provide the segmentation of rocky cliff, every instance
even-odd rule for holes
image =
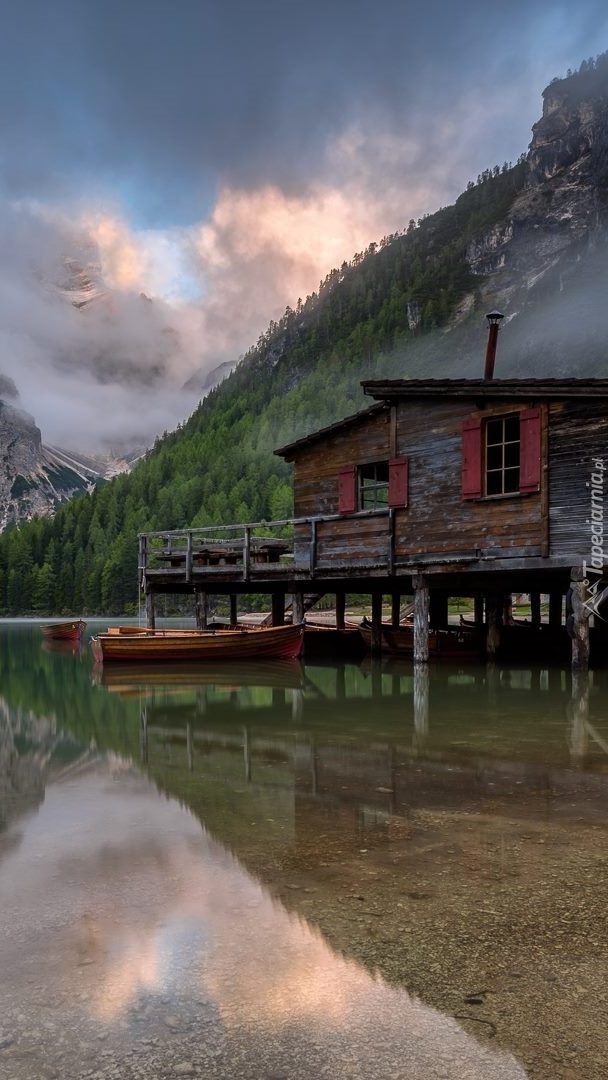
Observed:
[[[60,504],[87,490],[111,474],[112,470],[109,464],[78,457],[56,448],[43,447],[41,434],[32,417],[5,401],[0,400],[0,531],[19,520],[28,520],[37,515],[43,516],[54,512]]]
[[[481,290],[486,307],[503,310],[509,330],[501,335],[502,374],[605,374],[607,370],[605,343],[608,329],[608,310],[605,301],[605,278],[608,267],[608,61],[605,56],[570,77],[552,82],[543,93],[543,117],[535,124],[527,158],[526,184],[503,221],[470,244],[466,256],[473,271],[483,279]]]

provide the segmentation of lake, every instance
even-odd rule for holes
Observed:
[[[416,672],[408,661],[147,667],[94,666],[88,645],[51,647],[35,622],[2,622],[0,631],[0,1079],[201,1077],[210,1080],[504,1080],[606,1080],[608,1055],[608,931],[608,670],[575,681],[559,667],[443,665]],[[89,621],[86,636],[108,624]]]

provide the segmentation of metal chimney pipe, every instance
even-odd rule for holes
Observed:
[[[489,326],[488,338],[486,352],[484,376],[484,380],[493,380],[498,332],[500,322],[505,316],[496,310],[486,314]]]

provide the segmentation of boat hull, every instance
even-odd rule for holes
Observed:
[[[429,632],[429,656],[447,659],[477,658],[482,648],[482,636],[471,631],[455,630],[440,630]],[[382,626],[381,652],[406,656],[413,656],[413,627],[394,627]],[[364,624],[360,626],[360,633],[368,649],[372,649],[372,635],[371,626]]]
[[[95,659],[98,663],[115,662],[144,662],[206,661],[264,659],[295,659],[301,654],[303,639],[303,626],[286,626],[254,629],[182,631],[150,630],[122,627],[98,635],[90,641]]]
[[[73,621],[63,623],[45,624],[41,628],[44,637],[50,640],[61,641],[79,641],[82,637],[87,624],[81,620],[73,620]]]

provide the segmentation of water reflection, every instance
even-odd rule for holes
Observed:
[[[406,661],[374,662],[368,660],[360,665],[302,665],[296,661],[279,661],[264,665],[226,665],[213,669],[186,669],[176,665],[150,670],[149,665],[111,666],[93,672],[93,681],[110,692],[139,702],[142,731],[142,753],[147,757],[149,737],[155,726],[174,725],[176,739],[181,720],[191,742],[196,727],[199,739],[206,724],[236,722],[240,730],[251,722],[256,730],[266,723],[276,729],[287,719],[303,727],[302,739],[317,726],[348,742],[371,735],[432,758],[468,758],[480,755],[537,761],[544,768],[567,764],[579,768],[603,768],[608,750],[605,707],[606,673],[596,672],[583,676],[556,669],[499,667],[495,665],[459,667],[414,667]],[[244,746],[245,762],[250,758]]]
[[[578,678],[549,667],[443,666],[417,672],[406,662],[204,668],[92,668],[89,657],[50,655],[28,629],[10,640],[0,627],[0,908],[3,912],[0,944],[0,1076],[66,1075],[135,1076],[128,1057],[136,1047],[141,1074],[260,1078],[323,1075],[375,1078],[532,1077],[536,1080],[605,1080],[606,1036],[608,732],[605,671]],[[33,779],[21,802],[15,795],[20,768]]]
[[[6,1049],[10,1076],[42,1075],[42,1065],[74,1074],[95,1062],[97,1033],[112,1040],[112,1063],[121,1059],[126,1044],[134,1039],[140,1059],[159,1054],[153,1039],[187,1039],[187,1059],[208,1076],[246,1076],[295,1075],[306,1078],[329,1072],[338,1077],[469,1077],[473,1080],[516,1080],[526,1075],[513,1058],[473,1039],[460,1025],[338,955],[306,923],[290,915],[173,801],[160,800],[152,786],[116,761],[91,761],[88,774],[49,788],[41,813],[22,824],[20,842],[1,862],[0,897],[6,931],[0,943],[2,972],[12,974],[10,992],[5,977],[0,995],[3,1021],[16,1041]],[[48,1027],[30,1020],[32,981],[37,1002],[43,1001]]]

